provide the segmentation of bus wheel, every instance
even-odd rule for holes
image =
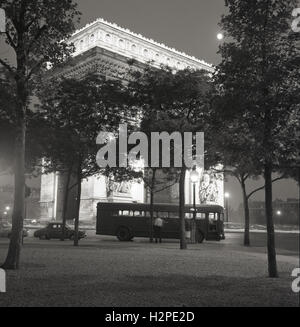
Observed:
[[[197,242],[201,244],[201,242],[202,244],[205,238],[204,234],[200,231],[198,231],[197,236]]]
[[[129,229],[126,227],[120,227],[117,232],[117,236],[118,240],[123,242],[125,241],[129,241],[133,238],[130,233]]]

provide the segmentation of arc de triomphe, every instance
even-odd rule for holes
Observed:
[[[69,64],[55,74],[67,77],[82,75],[93,70],[113,78],[124,79],[128,68],[128,60],[134,59],[135,65],[142,66],[150,62],[155,66],[159,68],[162,63],[178,70],[188,68],[194,69],[203,69],[213,73],[213,67],[205,62],[196,58],[183,53],[123,28],[99,18],[94,22],[75,32],[69,41],[74,43],[76,49]],[[82,183],[82,193],[80,219],[89,221],[95,219],[96,213],[96,204],[101,201],[122,202],[144,202],[148,200],[143,184],[117,185],[110,192],[104,177],[95,176]],[[40,199],[41,211],[41,218],[45,220],[60,220],[62,213],[62,205],[65,177],[54,173],[41,176],[41,195]],[[200,191],[196,201],[200,203],[200,198],[205,202],[223,204],[224,192],[223,177],[207,172],[197,186]],[[178,202],[178,186],[174,185],[168,190],[157,195],[157,202]],[[192,199],[192,186],[188,175],[186,185],[186,200],[191,203]],[[71,201],[68,210],[67,218],[72,219],[72,199],[75,195],[71,192],[70,197]]]

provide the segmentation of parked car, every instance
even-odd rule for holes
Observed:
[[[62,223],[52,222],[54,223],[49,223],[46,227],[38,230],[34,232],[34,237],[41,239],[47,239],[45,240],[56,239],[61,239],[62,235],[63,224]],[[68,239],[73,240],[74,238],[75,232],[71,227],[67,226],[66,225],[65,232],[65,238]],[[79,231],[78,235],[79,239],[85,238],[87,234],[83,231]]]
[[[40,222],[36,219],[25,219],[24,222],[25,225],[36,225]]]
[[[6,222],[1,222],[0,225],[0,237],[3,238],[10,238],[11,234],[12,226],[10,223]],[[27,237],[28,235],[28,230],[24,229],[23,230],[23,237]]]

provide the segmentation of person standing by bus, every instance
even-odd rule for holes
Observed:
[[[163,219],[162,219],[158,217],[158,218],[155,219],[154,224],[154,233],[155,241],[157,244],[159,240],[159,243],[162,243],[162,240],[161,233],[164,223]]]

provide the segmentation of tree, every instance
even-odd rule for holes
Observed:
[[[142,71],[132,71],[129,86],[134,97],[136,105],[140,107],[142,119],[151,123],[145,128],[150,132],[167,132],[170,134],[179,133],[183,141],[185,132],[196,132],[203,131],[207,128],[205,118],[209,109],[208,102],[208,91],[210,83],[210,79],[207,72],[203,71],[193,71],[188,69],[175,72],[171,68],[162,66],[161,69],[154,68],[149,65]],[[177,170],[179,182],[179,206],[180,228],[180,249],[187,249],[185,227],[185,183],[187,167],[183,159],[180,168],[175,164],[174,159],[170,166]],[[169,148],[171,155],[174,158],[174,154],[179,152],[184,159],[184,146],[180,149],[175,147],[171,143]],[[189,149],[190,155],[190,159],[193,159],[194,147]],[[162,167],[161,163],[157,163],[158,167]]]
[[[76,8],[76,4],[69,0],[63,0],[58,2],[54,0],[0,0],[0,7],[5,10],[7,19],[5,36],[7,44],[14,50],[16,57],[16,65],[11,64],[5,60],[0,59],[0,64],[4,66],[14,80],[16,86],[17,104],[15,112],[16,120],[15,155],[14,175],[15,179],[14,194],[14,209],[12,217],[12,233],[7,258],[2,268],[9,269],[18,269],[20,257],[23,225],[24,209],[25,183],[25,147],[26,121],[30,96],[34,88],[34,77],[46,68],[47,61],[54,65],[60,63],[73,51],[73,46],[69,44],[65,41],[75,29],[74,22],[79,13]]]
[[[159,163],[157,167],[149,167],[145,168],[142,177],[146,189],[150,195],[150,228],[149,232],[150,236],[150,242],[153,243],[153,235],[154,213],[155,194],[162,192],[178,183],[178,174],[177,170],[165,168],[165,170]],[[143,133],[147,135],[148,141],[151,141],[151,132],[155,129],[154,127],[157,122],[157,116],[150,114],[149,116],[149,111],[146,111],[142,116],[142,118],[138,130]],[[150,163],[152,160],[152,153],[151,146],[148,146],[148,154],[147,158]],[[132,92],[134,87],[138,85],[133,86],[135,81],[131,81],[129,88]],[[134,96],[134,103],[137,105],[135,95],[137,93],[133,92]],[[141,106],[145,103],[137,103]],[[143,160],[140,155],[139,159]]]
[[[295,132],[291,140],[290,127],[291,117],[299,101],[299,84],[297,76],[297,72],[299,65],[299,51],[296,40],[291,30],[290,24],[291,12],[297,6],[297,1],[273,0],[259,0],[251,1],[227,0],[225,2],[229,13],[222,18],[221,25],[226,35],[231,40],[224,43],[219,49],[223,59],[216,71],[216,76],[221,94],[231,100],[231,105],[227,109],[226,115],[232,119],[236,119],[246,124],[250,134],[251,143],[255,144],[251,157],[256,159],[262,170],[265,181],[265,200],[268,247],[268,269],[270,277],[278,277],[276,258],[275,239],[272,206],[272,173],[277,170],[281,157],[290,156],[290,142],[294,142]]]
[[[170,169],[146,168],[143,177],[144,184],[146,189],[150,194],[150,242],[153,243],[153,232],[154,214],[155,194],[158,194],[163,191],[170,188],[178,183],[178,177],[177,171]]]
[[[241,121],[233,120],[227,121],[224,117],[226,114],[226,109],[228,105],[223,97],[220,98],[216,97],[215,99],[217,103],[214,103],[215,110],[212,110],[211,121],[212,119],[211,127],[212,127],[210,147],[206,160],[221,164],[222,168],[214,169],[221,173],[235,177],[238,181],[241,187],[243,197],[244,217],[244,246],[250,246],[250,218],[249,201],[252,196],[259,191],[264,189],[264,185],[250,191],[247,190],[247,181],[251,179],[258,179],[262,174],[262,169],[260,163],[250,154],[255,152],[255,143],[252,143],[251,138],[251,134],[249,133],[247,124]],[[273,183],[287,177],[283,174],[279,177],[273,179]],[[219,133],[214,133],[215,129],[218,126]]]
[[[120,170],[106,167],[99,168],[96,161],[96,156],[98,149],[96,142],[98,134],[102,131],[116,133],[121,122],[128,121],[133,118],[130,110],[126,110],[126,95],[125,88],[121,81],[107,79],[106,77],[95,74],[89,74],[80,79],[72,78],[52,78],[41,87],[39,94],[40,103],[38,107],[40,116],[44,126],[43,135],[47,130],[46,137],[41,136],[40,141],[44,150],[44,166],[47,172],[60,172],[67,175],[63,213],[63,221],[65,226],[66,218],[66,209],[69,190],[76,187],[77,191],[76,200],[75,233],[74,245],[78,246],[78,233],[81,193],[81,181],[92,176],[102,174],[108,176],[114,176],[117,182],[121,175],[124,180],[130,177],[129,169]]]
[[[1,79],[0,77],[0,174],[10,171],[13,161],[13,153],[11,150],[14,146],[15,133],[14,126],[15,119],[11,112],[16,106],[15,95],[15,91],[13,83],[5,73]]]

